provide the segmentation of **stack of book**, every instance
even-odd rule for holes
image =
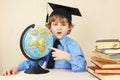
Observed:
[[[117,39],[106,39],[102,40],[97,40],[96,43],[96,48],[92,51],[93,55],[91,58],[91,62],[95,65],[93,66],[89,66],[87,67],[87,71],[95,76],[101,80],[120,80],[120,41]]]

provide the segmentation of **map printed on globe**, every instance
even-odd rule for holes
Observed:
[[[45,27],[33,27],[35,28],[31,28],[26,31],[23,37],[22,42],[23,49],[26,56],[29,57],[29,58],[34,60],[39,59],[49,54],[51,50],[47,47],[52,47],[53,45],[53,40],[51,32]]]

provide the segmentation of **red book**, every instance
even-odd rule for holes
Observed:
[[[100,80],[120,80],[120,73],[100,73],[98,74],[94,73],[94,70],[95,66],[87,66],[87,72],[88,72]]]
[[[120,73],[120,68],[101,68],[97,66],[94,67],[94,72],[97,73]]]

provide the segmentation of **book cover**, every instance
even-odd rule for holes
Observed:
[[[116,62],[110,60],[106,61],[107,60],[103,61],[105,60],[96,59],[96,57],[92,57],[91,60],[91,62],[100,67],[101,68],[120,68],[120,63],[116,63]]]
[[[120,68],[106,68],[106,69],[98,67],[99,66],[95,66],[94,68],[94,72],[97,73],[109,73],[107,74],[112,73],[117,73],[115,74],[120,73]]]
[[[108,74],[98,74],[94,73],[94,66],[87,66],[87,72],[96,77],[97,78],[99,79],[97,80],[120,80],[120,74],[118,73],[119,74],[114,73]]]
[[[97,40],[96,43],[96,48],[98,49],[102,49],[115,48],[120,48],[120,41],[117,39],[104,39],[100,40]]]
[[[120,60],[115,60],[102,58],[94,56],[92,56],[91,59],[92,60],[103,62],[113,64],[119,64],[120,62]]]
[[[105,54],[99,51],[95,50],[91,51],[94,53],[94,56],[101,58],[107,59],[116,60],[120,61],[120,53],[112,54],[107,53],[109,54]]]

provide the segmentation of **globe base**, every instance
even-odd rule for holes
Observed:
[[[26,70],[25,73],[30,74],[42,74],[50,72],[49,71],[44,69],[40,66],[39,65],[37,62],[34,67],[33,65],[33,68]]]

